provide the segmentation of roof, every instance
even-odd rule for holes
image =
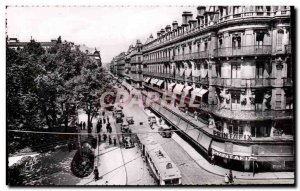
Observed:
[[[149,155],[153,162],[154,162],[155,166],[159,172],[159,173],[163,179],[170,179],[179,178],[181,177],[180,172],[180,171],[176,165],[173,162],[168,155],[164,150],[159,144],[153,144],[151,145],[147,145],[146,150],[147,150]]]

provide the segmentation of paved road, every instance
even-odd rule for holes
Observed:
[[[166,138],[162,138],[160,135],[156,134],[155,135],[151,134],[151,135],[157,142],[161,144],[164,149],[180,170],[182,174],[182,183],[186,185],[205,185],[224,184],[224,177],[209,172],[205,170],[197,163],[193,160],[190,156],[175,140]],[[125,116],[133,116],[135,121],[134,127],[133,129],[143,128],[148,128],[149,131],[158,131],[156,127],[154,130],[152,130],[148,124],[147,116],[144,110],[142,105],[133,104],[129,104],[125,102],[126,103],[120,103],[124,109]],[[238,184],[292,184],[295,180],[288,179],[284,180],[280,179],[276,180],[246,180],[236,179],[234,183],[235,185]],[[122,88],[118,88],[119,92],[127,93],[127,91]],[[140,122],[144,122],[142,126],[139,125]]]
[[[200,184],[198,185],[209,184],[223,184],[223,177],[209,173],[200,167],[176,141],[171,138],[164,138],[158,134],[150,134],[156,142],[160,143],[169,156],[178,167],[182,174],[182,184],[187,185],[195,185]],[[147,122],[147,116],[143,108],[138,105],[133,105],[124,103],[125,104],[121,104],[124,109],[125,116],[133,116],[135,121],[135,129],[142,128],[142,127],[138,127],[140,122],[143,122],[143,127],[148,129],[150,133],[150,131],[157,131],[157,126],[154,126],[153,130],[150,127]],[[125,91],[120,89],[119,89],[119,91]]]

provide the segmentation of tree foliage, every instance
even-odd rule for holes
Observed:
[[[97,106],[97,100],[104,87],[106,82],[101,69],[94,60],[74,46],[74,43],[63,41],[59,37],[55,45],[46,51],[41,45],[33,40],[25,46],[23,50],[17,51],[7,48],[6,57],[7,66],[6,70],[7,88],[7,129],[33,130],[62,131],[75,131],[76,110],[80,108],[84,109],[89,116],[90,121],[96,112],[92,109],[99,108],[99,103]],[[34,139],[47,141],[47,138],[42,135],[26,136],[21,136],[20,134],[9,132],[9,142],[12,148],[9,153],[26,146],[34,146]],[[48,136],[49,139],[54,137]]]

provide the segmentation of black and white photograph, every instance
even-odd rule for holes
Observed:
[[[7,5],[5,9],[5,62],[6,145],[6,183],[7,187],[52,186],[116,187],[123,186],[159,187],[178,186],[219,186],[223,187],[264,186],[292,186],[296,184],[296,121],[295,108],[297,71],[295,55],[296,39],[295,7],[291,5],[207,5],[202,0],[198,4],[177,6],[149,5],[134,6],[112,5],[85,6],[81,5]]]

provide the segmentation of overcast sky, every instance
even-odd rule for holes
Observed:
[[[176,20],[181,24],[182,20],[181,15],[183,11],[192,11],[194,19],[196,16],[196,7],[172,7],[168,6],[136,7],[56,7],[7,7],[7,33],[9,37],[16,37],[22,41],[29,41],[31,36],[38,41],[48,41],[56,38],[61,35],[63,40],[71,41],[77,44],[84,44],[91,48],[96,47],[100,49],[103,63],[110,62],[114,56],[123,51],[127,51],[129,45],[135,43],[136,39],[140,39],[143,44],[151,33],[156,37],[156,32],[162,28]]]

